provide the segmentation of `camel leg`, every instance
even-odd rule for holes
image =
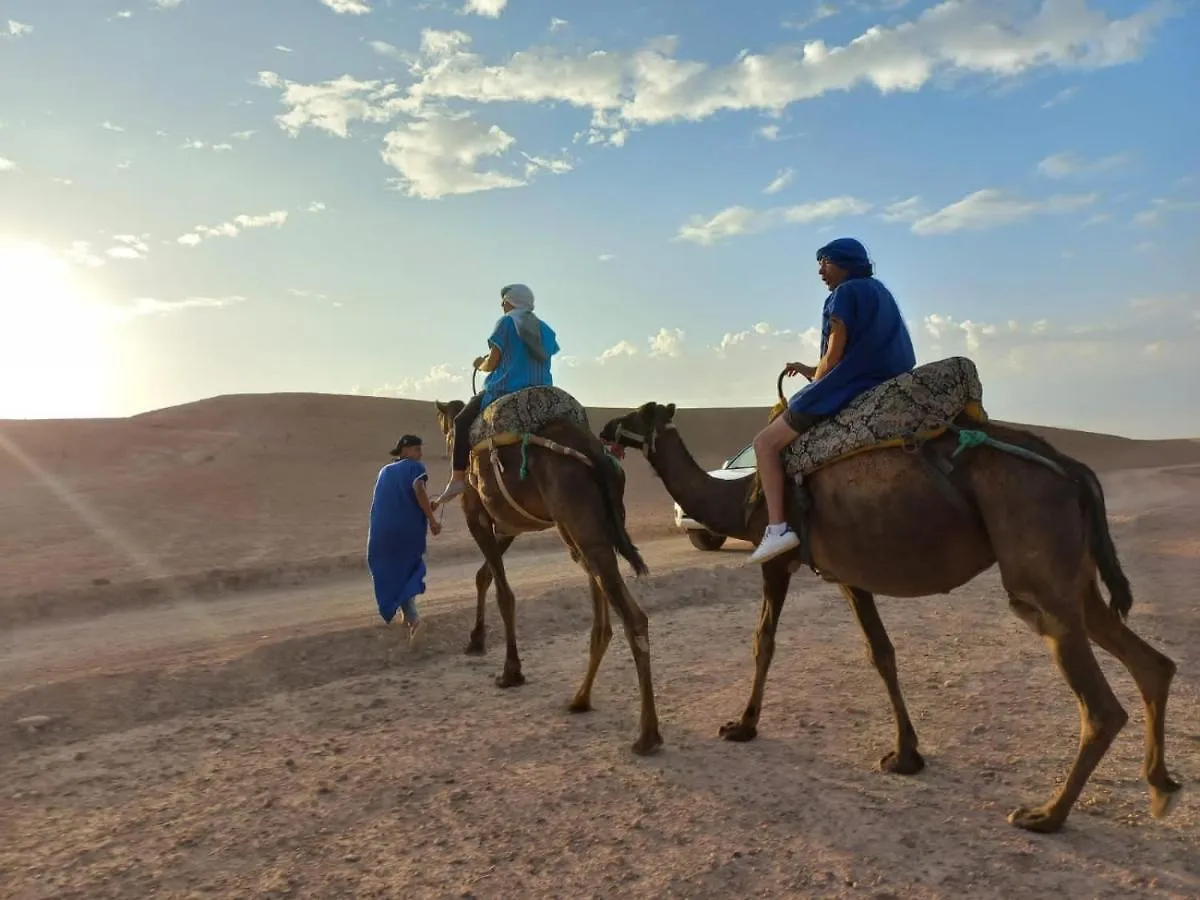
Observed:
[[[899,684],[894,649],[879,615],[874,597],[871,593],[844,585],[838,585],[861,627],[867,643],[869,658],[885,684],[893,710],[897,731],[895,749],[884,756],[879,763],[880,770],[894,774],[913,775],[923,770],[925,762],[918,750],[918,738],[908,712]]]
[[[498,538],[490,521],[468,510],[466,519],[469,530],[483,554],[496,586],[498,604],[505,629],[506,645],[506,657],[503,672],[496,679],[497,686],[504,688],[518,686],[524,683],[515,635],[515,597],[507,580],[502,558],[507,538]],[[465,502],[473,490],[469,488],[463,496]],[[481,620],[477,615],[477,630]]]
[[[593,625],[591,634],[588,665],[585,676],[568,709],[575,714],[592,710],[591,692],[598,671],[612,637],[612,630],[607,601],[596,579],[592,576],[589,580],[593,609]]]
[[[487,592],[493,581],[492,572],[489,564],[485,561],[478,570],[475,577],[477,596],[476,621],[469,638],[468,643],[463,652],[468,655],[483,655],[486,651],[486,637],[485,614]],[[502,556],[516,538],[512,536],[496,537],[497,551]]]
[[[1082,618],[1075,609],[1054,607],[1056,615],[1037,608],[1021,597],[1010,596],[1010,606],[1017,615],[1048,641],[1059,669],[1079,702],[1081,722],[1080,743],[1076,758],[1061,788],[1053,798],[1039,807],[1015,809],[1008,817],[1010,823],[1022,829],[1043,833],[1056,832],[1061,828],[1088,779],[1129,717],[1113,692],[1094,656]]]
[[[763,597],[759,620],[752,643],[752,650],[755,663],[755,674],[750,697],[739,721],[728,722],[720,727],[719,735],[726,740],[740,742],[752,741],[757,735],[757,724],[759,720],[767,675],[775,649],[775,635],[780,614],[786,598],[791,576],[789,568],[791,555],[768,561],[763,567]]]
[[[1131,630],[1104,602],[1095,581],[1091,581],[1086,590],[1084,609],[1087,631],[1093,641],[1121,662],[1135,681],[1144,701],[1146,719],[1145,732],[1145,752],[1142,774],[1149,786],[1152,817],[1164,818],[1179,795],[1180,785],[1170,777],[1165,761],[1165,715],[1170,687],[1177,667],[1171,659],[1152,647]]]
[[[601,546],[580,546],[587,569],[598,586],[602,596],[610,604],[622,621],[636,667],[641,698],[640,733],[632,748],[637,755],[649,755],[658,751],[663,744],[658,721],[651,674],[647,616],[628,590],[621,575],[614,549],[607,542]],[[596,653],[595,621],[592,654],[598,668],[600,654]]]

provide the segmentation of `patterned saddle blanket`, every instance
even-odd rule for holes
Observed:
[[[495,438],[499,444],[515,442],[523,434],[534,434],[551,422],[558,420],[567,420],[590,430],[586,410],[573,396],[558,387],[540,386],[523,389],[501,397],[490,404],[472,425],[469,436],[471,446],[477,451],[482,449],[481,445]]]
[[[982,387],[975,364],[966,357],[950,357],[920,366],[862,394],[835,416],[821,422],[803,434],[783,452],[784,470],[797,483],[806,475],[855,453],[903,444],[906,439],[929,439],[942,433],[955,417],[964,411],[976,422],[987,422],[987,417],[982,404]]]

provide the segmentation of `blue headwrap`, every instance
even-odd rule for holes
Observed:
[[[834,240],[818,250],[816,254],[817,261],[827,260],[846,270],[850,277],[854,278],[863,277],[869,277],[873,275],[873,267],[865,248],[858,240],[847,237],[842,237]]]

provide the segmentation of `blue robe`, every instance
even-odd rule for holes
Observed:
[[[506,315],[500,319],[488,341],[489,346],[500,348],[501,357],[497,368],[488,374],[483,387],[480,407],[481,411],[501,396],[533,386],[553,386],[550,358],[560,351],[555,332],[545,322],[539,321],[542,346],[547,358],[541,362],[534,359],[522,338],[512,317]]]
[[[384,621],[390,623],[398,611],[403,609],[407,618],[416,614],[414,598],[424,593],[426,569],[424,557],[427,544],[427,519],[417,500],[415,488],[418,482],[428,482],[424,464],[414,459],[400,459],[383,467],[378,474],[372,502],[367,547],[367,563],[372,579],[379,612]]]
[[[789,399],[789,410],[823,418],[834,415],[863,393],[913,368],[917,362],[910,335],[894,297],[884,285],[873,277],[857,277],[843,282],[831,292],[824,305],[820,353],[823,358],[827,350],[833,317],[845,324],[847,337],[842,359],[820,379],[805,386]]]

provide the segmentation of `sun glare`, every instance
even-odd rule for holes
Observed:
[[[106,323],[101,304],[78,277],[72,264],[41,244],[0,240],[0,418],[46,418],[100,415],[105,408],[109,375]]]

